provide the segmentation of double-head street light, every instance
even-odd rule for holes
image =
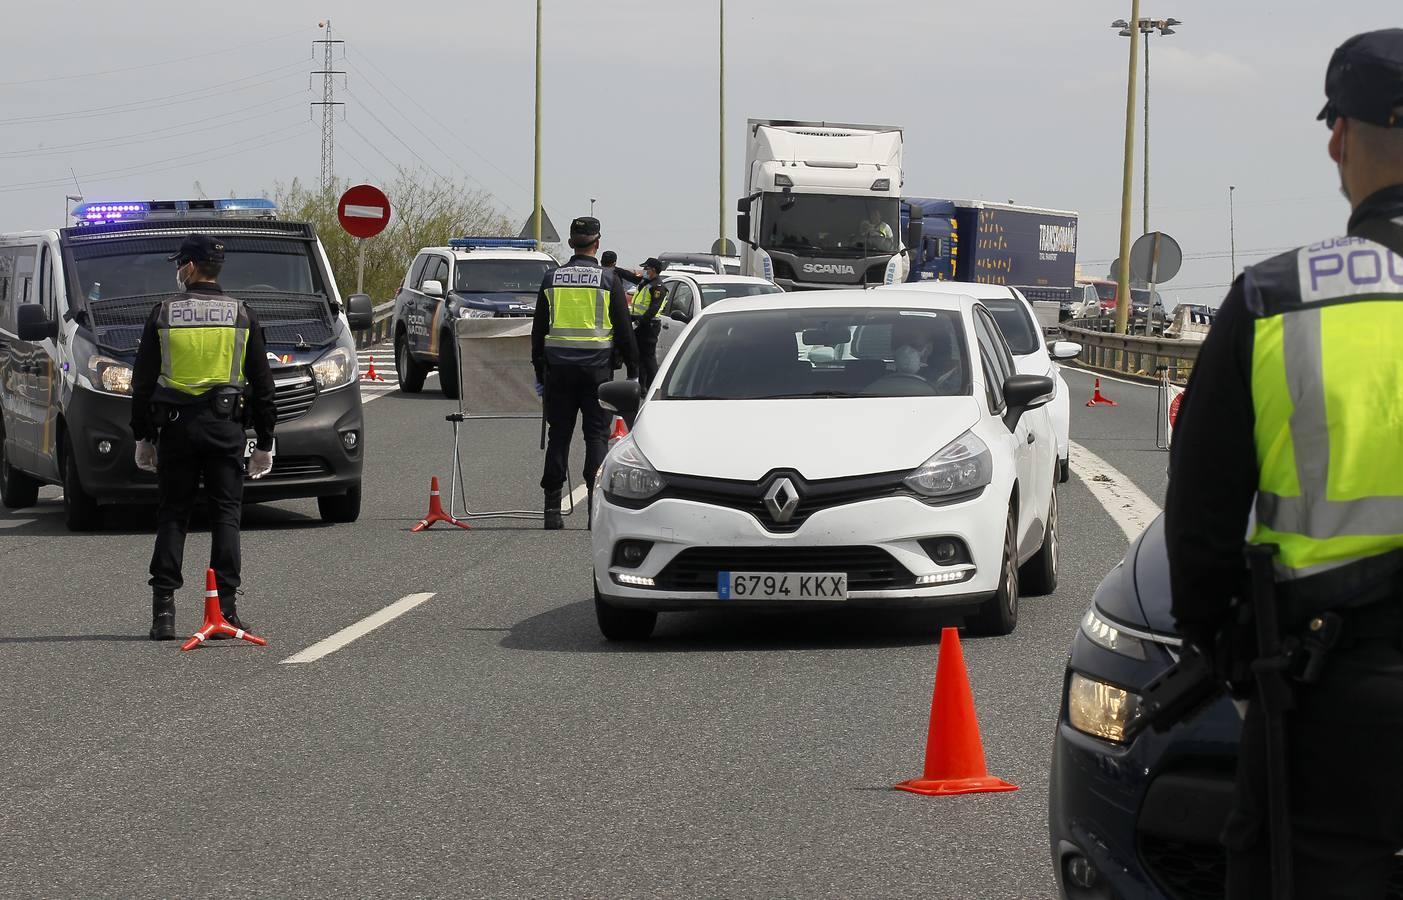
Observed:
[[[1168,36],[1176,33],[1173,26],[1182,24],[1181,20],[1171,18],[1162,19],[1138,18],[1138,26],[1135,30],[1145,36],[1144,45],[1144,62],[1145,74],[1144,99],[1143,198],[1143,232],[1147,234],[1150,230],[1149,217],[1149,80],[1150,64],[1149,51],[1150,45],[1149,36],[1157,30],[1162,36]],[[1118,34],[1123,37],[1132,37],[1131,25],[1125,20],[1119,19],[1110,24],[1112,28],[1118,29]]]

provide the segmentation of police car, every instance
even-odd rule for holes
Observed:
[[[524,239],[466,237],[451,240],[448,247],[423,248],[416,256],[395,299],[393,329],[396,366],[400,389],[411,394],[420,392],[429,373],[440,370],[440,386],[446,398],[458,397],[457,366],[452,326],[457,318],[533,316],[538,292],[546,271],[558,263],[548,254],[537,250],[535,241]]]
[[[107,504],[157,501],[156,478],[136,469],[130,428],[132,368],[144,325],[153,306],[178,292],[170,255],[190,233],[218,235],[227,248],[220,286],[249,305],[260,319],[274,375],[278,416],[274,465],[268,477],[246,483],[246,502],[316,497],[323,520],[353,522],[360,512],[364,430],[353,329],[369,328],[372,315],[369,296],[353,295],[344,305],[323,248],[312,225],[278,219],[275,204],[265,199],[205,199],[87,203],[77,206],[71,227],[0,235],[0,503],[13,510],[34,505],[41,484],[61,484],[67,525],[74,531],[100,527]]]

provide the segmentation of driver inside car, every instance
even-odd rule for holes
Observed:
[[[949,336],[945,323],[926,319],[904,319],[893,326],[893,353],[895,373],[923,378],[936,388],[937,393],[951,392],[957,385],[960,367],[948,354]]]

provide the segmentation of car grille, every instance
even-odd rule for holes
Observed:
[[[682,591],[716,591],[718,571],[788,572],[843,572],[847,574],[849,590],[889,590],[915,586],[915,577],[883,549],[865,546],[816,546],[812,547],[775,547],[689,548],[678,554],[662,571],[656,579],[658,589]]]
[[[318,394],[316,382],[310,372],[304,368],[279,370],[275,374],[275,393],[278,423],[285,423],[301,417],[311,408]]]
[[[1174,900],[1220,900],[1225,897],[1226,855],[1221,845],[1193,843],[1146,835],[1141,835],[1139,853],[1148,870]],[[1387,894],[1388,900],[1403,900],[1403,860],[1395,856]]]
[[[872,499],[909,494],[902,482],[908,473],[904,472],[814,481],[804,480],[797,472],[781,470],[769,473],[757,482],[694,477],[666,474],[667,487],[656,499],[668,498],[685,500],[740,510],[754,516],[766,530],[777,533],[794,533],[814,514],[822,510]],[[777,522],[766,507],[764,497],[775,483],[782,478],[789,478],[800,500],[790,519],[784,523]]]
[[[290,456],[286,457],[275,455],[273,467],[268,477],[272,479],[285,478],[301,478],[312,477],[329,474],[332,470],[323,458],[312,456]]]

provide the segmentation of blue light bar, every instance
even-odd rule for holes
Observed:
[[[271,214],[276,213],[277,207],[273,201],[265,198],[228,198],[215,201],[217,210],[228,212],[250,211],[265,212]]]
[[[450,248],[464,250],[498,248],[506,248],[536,250],[536,241],[529,239],[521,239],[490,237],[463,237],[449,240]]]
[[[150,219],[198,217],[248,217],[271,218],[277,215],[277,206],[273,201],[263,198],[228,198],[222,199],[128,201],[83,203],[73,209],[72,214],[78,225],[97,225],[123,221]]]

